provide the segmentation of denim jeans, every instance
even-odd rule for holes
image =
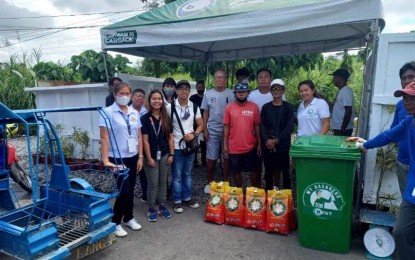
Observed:
[[[191,176],[194,158],[196,157],[194,153],[190,155],[185,156],[181,150],[175,149],[174,159],[172,167],[172,176],[173,198],[173,202],[176,204],[181,203],[183,200],[188,202],[191,198],[192,190],[192,180]]]

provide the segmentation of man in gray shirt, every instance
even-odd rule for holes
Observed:
[[[209,184],[205,186],[204,192],[209,194],[210,188],[210,184],[214,179],[215,166],[220,154],[219,154],[222,149],[223,135],[223,127],[224,129],[223,118],[224,112],[226,105],[234,101],[234,93],[229,89],[227,89],[227,74],[222,70],[217,70],[214,75],[214,88],[206,91],[202,101],[201,108],[203,110],[204,136],[207,148],[206,154],[207,164],[207,177]],[[228,181],[228,159],[223,157],[223,181]]]
[[[333,83],[339,90],[335,98],[334,103],[331,121],[331,126],[333,130],[333,134],[339,136],[351,136],[353,131],[353,121],[355,113],[354,110],[354,95],[353,91],[347,84],[348,79],[350,75],[346,69],[339,69],[334,72],[335,73],[329,74],[333,76]]]

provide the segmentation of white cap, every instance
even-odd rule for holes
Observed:
[[[272,86],[276,84],[283,86],[285,86],[284,81],[281,79],[274,79],[273,81],[272,79],[271,86]]]

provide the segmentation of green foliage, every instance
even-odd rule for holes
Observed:
[[[82,76],[82,80],[93,82],[107,82],[103,55],[92,50],[88,50],[83,52],[79,55],[75,55],[71,57],[71,62],[69,65],[73,71],[79,71]],[[115,69],[112,63],[109,62],[107,63],[109,71],[109,77],[113,77],[113,72]]]
[[[109,78],[113,77],[116,72],[121,72],[125,73],[131,71],[128,67],[130,61],[126,58],[118,54],[117,54],[115,58],[110,55],[104,54],[106,55],[105,59],[102,53],[99,53],[93,50],[86,50],[79,55],[75,55],[71,57],[71,61],[68,66],[75,72],[79,72],[81,76],[82,81],[91,82],[107,82],[105,66],[105,60],[107,65],[108,73]]]
[[[401,206],[397,203],[398,199],[397,200],[398,195],[397,193],[393,194],[392,194],[385,193],[380,196],[381,200],[377,203],[377,210],[383,211],[387,208],[389,213],[396,215],[399,213],[399,206]]]
[[[175,73],[179,73],[183,71],[182,67],[180,68],[182,71],[179,70],[179,63],[177,62],[171,62],[158,60],[150,59],[144,59],[141,63],[139,69],[139,74],[143,76],[156,77],[160,77],[163,75],[170,77]]]
[[[0,102],[1,102],[12,109],[20,109],[35,108],[35,99],[33,94],[24,91],[24,88],[31,87],[35,85],[35,73],[22,61],[27,61],[27,57],[23,56],[20,60],[16,54],[10,57],[9,62],[0,66]]]
[[[66,66],[64,66],[51,62],[39,62],[33,67],[33,71],[35,72],[38,79],[45,80],[57,80],[72,81],[74,80],[73,73],[72,69]]]
[[[81,158],[84,159],[88,158],[91,155],[87,153],[90,145],[90,140],[89,133],[87,130],[83,130],[75,126],[73,128],[73,132],[72,137],[74,146],[78,145],[80,146]]]
[[[380,191],[382,184],[384,175],[386,171],[388,171],[392,170],[396,167],[397,163],[397,146],[395,143],[391,143],[385,147],[379,148],[377,150],[376,160],[376,164],[380,173],[377,190],[376,193],[376,208],[377,210],[381,210],[382,205],[383,205],[381,200],[380,199]]]

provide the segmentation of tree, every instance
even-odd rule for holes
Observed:
[[[154,77],[160,77],[163,75],[170,75],[170,76],[176,73],[179,66],[179,62],[171,62],[152,59],[146,59],[143,60],[139,67],[139,71],[140,75]]]
[[[39,62],[33,67],[33,71],[35,72],[37,78],[43,80],[56,80],[73,81],[75,77],[73,77],[73,71],[70,67],[57,64],[56,64],[52,62]]]
[[[107,64],[108,76],[110,78],[114,76],[115,72],[127,72],[128,68],[127,64],[130,63],[128,59],[118,54],[114,59],[111,55],[106,54],[106,60],[102,53],[98,53],[93,50],[88,50],[83,52],[79,55],[75,55],[71,57],[71,62],[68,66],[75,72],[79,71],[81,75],[83,81],[96,82],[107,82],[105,66],[105,59]]]

